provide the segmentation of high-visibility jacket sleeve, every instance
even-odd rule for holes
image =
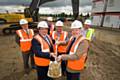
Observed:
[[[75,54],[77,56],[78,56],[79,59],[83,54],[88,52],[89,44],[87,40],[83,40],[79,45]]]
[[[76,60],[80,58],[80,56],[84,54],[85,53],[87,53],[89,45],[87,40],[83,40],[85,41],[82,41],[79,45],[75,54],[70,54],[72,55],[67,54],[69,55],[64,55],[62,58],[62,60]]]
[[[51,58],[49,52],[42,52],[41,50],[41,46],[36,39],[33,38],[32,43],[32,51],[34,52],[35,56],[45,58],[50,59]]]
[[[15,40],[18,45],[20,45],[20,37],[17,35],[15,35]]]

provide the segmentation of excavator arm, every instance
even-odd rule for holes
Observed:
[[[71,0],[73,12],[74,19],[77,19],[79,14],[79,0]]]
[[[54,1],[56,0],[32,0],[31,4],[30,5],[28,9],[27,7],[24,11],[24,12],[26,18],[30,18],[31,17],[35,23],[36,21],[37,23],[38,19],[39,7],[43,4],[47,2]],[[74,20],[75,19],[77,19],[79,12],[79,0],[71,0],[73,11]]]
[[[25,17],[28,18],[32,18],[33,20],[34,21],[32,22],[38,22],[38,17],[39,7],[43,4],[50,1],[56,1],[54,0],[32,0],[32,1],[30,5],[28,9],[27,7],[24,11]],[[14,34],[16,30],[20,29],[20,26],[17,24],[13,24],[11,25],[9,26],[11,27],[5,28],[3,30],[3,34],[7,35],[10,34]],[[72,4],[73,10],[74,19],[77,19],[79,12],[79,0],[71,0]],[[36,23],[35,24],[35,25],[33,24],[35,23],[30,23],[29,27],[30,25],[30,28],[35,28],[36,27]]]
[[[37,23],[38,19],[39,7],[43,4],[47,2],[54,1],[56,0],[32,0],[31,4],[30,4],[29,8],[25,8],[24,12],[25,16],[25,17],[29,18],[27,17],[31,17],[35,23],[36,21]]]

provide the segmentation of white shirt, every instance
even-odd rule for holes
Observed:
[[[86,37],[86,34],[88,30],[83,28],[82,27],[81,35],[82,33],[83,37]]]

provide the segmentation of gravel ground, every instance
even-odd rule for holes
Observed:
[[[89,56],[87,62],[87,66],[85,70],[81,72],[81,80],[120,80],[120,46],[116,46],[108,43],[102,42],[98,40],[94,40],[90,47]],[[19,50],[18,46],[15,42],[15,40],[14,35],[4,36],[3,35],[1,32],[3,26],[4,27],[8,26],[7,25],[1,26],[0,24],[0,80],[36,80],[36,72],[35,70],[31,70],[30,75],[26,77],[24,76],[22,60],[21,54]],[[60,79],[55,79],[58,80],[65,80],[65,77],[61,77]]]

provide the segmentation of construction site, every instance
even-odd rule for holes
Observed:
[[[95,39],[91,42],[90,47],[88,54],[88,58],[87,60],[85,69],[82,71],[81,72],[80,77],[81,75],[81,79],[79,80],[120,80],[120,4],[119,6],[120,2],[119,0],[92,0],[92,14],[91,13],[90,17],[92,16],[92,28],[95,29]],[[36,70],[31,70],[29,75],[26,78],[24,75],[24,71],[22,57],[21,50],[20,52],[19,46],[15,41],[15,30],[19,29],[20,29],[20,27],[18,28],[18,20],[15,22],[9,22],[4,24],[0,24],[0,67],[0,80],[37,80],[37,77]],[[64,30],[70,33],[70,26],[72,22],[73,21],[66,21],[63,30]],[[4,29],[9,27],[9,26],[14,23],[17,28],[13,29],[14,31],[10,32],[9,30],[3,31]],[[34,10],[37,12],[35,9],[35,4],[34,0],[33,1],[32,7],[31,11]],[[54,80],[66,80],[66,76],[62,76],[62,77]],[[74,18],[79,17],[75,15],[77,15],[79,11],[76,13],[77,12],[72,13],[75,14],[74,17]],[[37,20],[34,16],[32,20],[36,22]],[[29,18],[27,19],[31,22],[33,21]],[[35,31],[36,30],[35,27],[36,25],[33,27]],[[28,11],[29,10],[26,10],[26,14]],[[24,18],[23,16],[19,18]],[[41,18],[44,16],[40,16]],[[35,0],[37,1],[39,1],[40,0]],[[73,2],[75,1],[73,0],[72,0]],[[77,4],[72,4],[75,5]]]

